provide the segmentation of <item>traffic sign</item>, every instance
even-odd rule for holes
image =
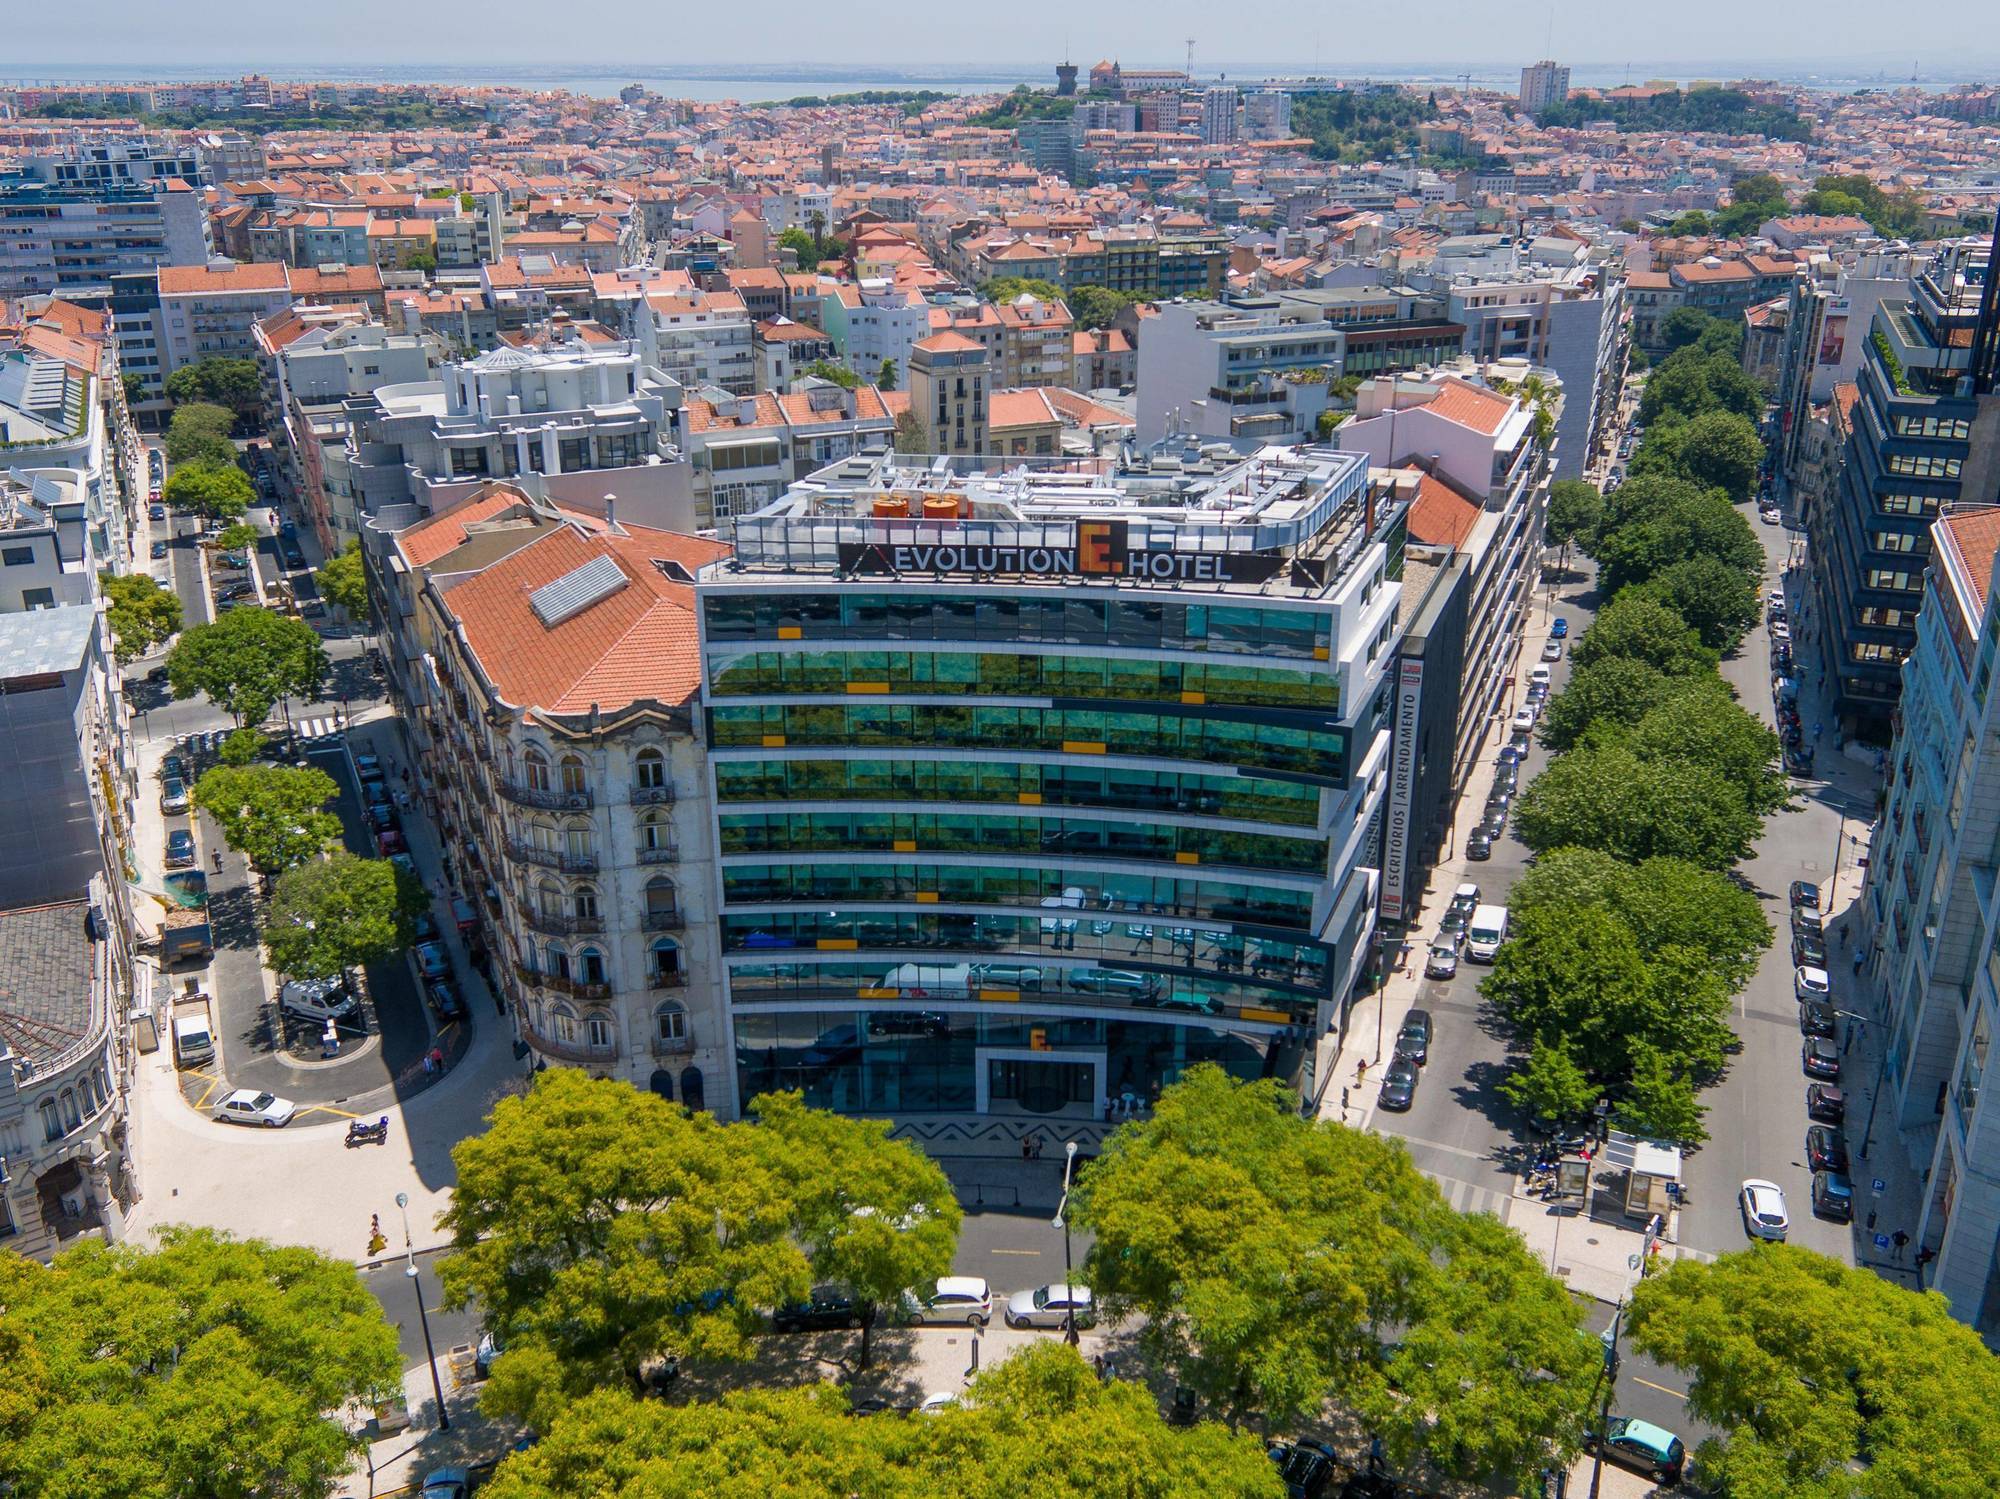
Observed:
[[[1878,1250],[1887,1250],[1890,1246],[1890,1239],[1888,1235],[1877,1233],[1873,1238],[1874,1247]]]
[[[1871,1190],[1874,1195],[1880,1196],[1886,1189],[1886,1183],[1884,1179],[1878,1177],[1873,1179],[1871,1183]]]

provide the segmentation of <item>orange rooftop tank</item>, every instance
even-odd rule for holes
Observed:
[[[876,498],[873,505],[873,513],[878,518],[907,518],[910,513],[910,503],[908,497],[897,495],[884,495]]]

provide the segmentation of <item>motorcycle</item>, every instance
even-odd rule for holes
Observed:
[[[350,1122],[344,1144],[350,1148],[363,1144],[379,1144],[386,1143],[389,1121],[385,1115],[372,1123],[358,1119]]]

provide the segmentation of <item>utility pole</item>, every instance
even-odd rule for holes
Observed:
[[[1194,80],[1194,51],[1197,39],[1189,36],[1186,40],[1186,75],[1191,84]]]

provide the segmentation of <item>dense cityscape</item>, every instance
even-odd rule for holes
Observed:
[[[1625,77],[1535,60],[1509,85],[1209,69],[1189,40],[1180,67],[1063,59],[1030,84],[965,81],[725,99],[446,82],[233,77],[0,83],[0,776],[15,794],[0,845],[0,1492],[40,1496],[1117,1496],[1968,1499],[2000,1494],[2000,1107],[1981,1088],[2000,1009],[2000,277],[2000,84]]]

